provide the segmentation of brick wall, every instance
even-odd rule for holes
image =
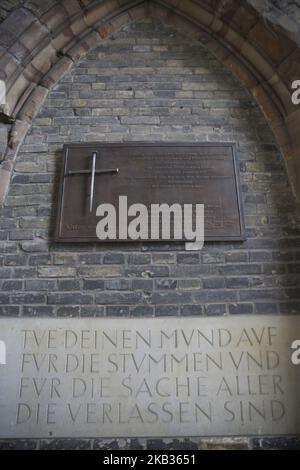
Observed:
[[[20,151],[6,205],[1,209],[0,254],[0,314],[29,316],[112,316],[209,315],[267,313],[300,313],[300,243],[299,214],[291,193],[283,163],[271,133],[260,111],[249,95],[224,67],[197,44],[170,29],[149,21],[131,25],[91,52],[65,76],[50,94],[34,123]],[[80,141],[236,141],[238,146],[247,238],[244,243],[208,243],[201,252],[185,252],[182,244],[139,244],[103,246],[95,244],[71,245],[53,243],[53,232],[63,143]],[[261,446],[262,440],[229,440],[229,445]]]

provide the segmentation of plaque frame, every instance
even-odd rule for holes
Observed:
[[[140,141],[128,142],[117,142],[113,143],[107,142],[96,142],[88,142],[68,143],[63,145],[63,160],[58,193],[58,203],[54,239],[55,242],[66,243],[102,243],[106,244],[125,243],[182,243],[190,242],[193,243],[193,241],[182,238],[181,240],[176,239],[172,239],[167,240],[163,239],[156,240],[152,239],[143,240],[119,239],[113,240],[109,239],[105,240],[99,240],[95,237],[83,236],[66,237],[61,235],[61,229],[63,218],[63,208],[65,188],[65,172],[66,166],[69,156],[69,151],[80,148],[83,150],[89,148],[99,149],[103,148],[132,147],[159,147],[163,148],[174,147],[206,147],[210,148],[215,147],[230,147],[232,153],[233,171],[233,175],[235,183],[235,190],[237,202],[237,210],[239,219],[240,231],[240,235],[212,236],[205,236],[205,242],[222,242],[241,241],[246,241],[244,214],[242,203],[241,188],[239,173],[239,162],[237,152],[237,144],[234,142],[147,142]]]

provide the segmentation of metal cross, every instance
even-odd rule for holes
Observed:
[[[89,208],[90,212],[92,212],[94,196],[95,180],[95,175],[100,174],[105,174],[109,173],[112,174],[116,174],[120,171],[119,170],[118,168],[114,169],[110,169],[96,170],[96,160],[98,153],[93,151],[92,156],[92,168],[87,170],[74,171],[70,170],[71,171],[66,172],[64,176],[69,176],[81,174],[91,174],[90,195],[90,201]]]

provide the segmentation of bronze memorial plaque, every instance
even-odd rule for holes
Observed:
[[[96,211],[99,204],[111,204],[118,210],[120,196],[126,196],[128,207],[134,204],[144,204],[147,208],[154,204],[193,204],[204,204],[204,233],[205,241],[244,240],[244,227],[239,188],[239,179],[235,143],[120,143],[116,144],[100,143],[85,143],[64,145],[64,157],[60,189],[58,215],[55,240],[63,242],[93,242],[100,241],[96,233],[96,227],[99,220]],[[158,238],[150,241],[165,241],[161,232]],[[140,241],[149,241],[149,238],[141,238]],[[116,242],[122,239],[118,236]]]

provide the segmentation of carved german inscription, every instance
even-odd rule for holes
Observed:
[[[300,330],[300,318],[273,316],[213,318],[209,322],[204,318],[176,318],[156,319],[155,323],[150,319],[119,319],[93,319],[93,323],[83,319],[26,319],[0,320],[1,339],[6,345],[6,364],[0,366],[0,437],[46,437],[177,436],[271,434],[297,434],[300,430],[299,384],[300,368],[291,361],[292,344]]]
[[[126,208],[140,203],[147,209],[155,205],[166,204],[170,206],[177,203],[182,207],[204,204],[205,240],[243,240],[244,230],[239,191],[239,181],[235,145],[230,143],[172,144],[148,144],[144,143],[104,144],[93,143],[89,144],[70,144],[65,146],[56,234],[56,240],[69,242],[88,241],[100,241],[95,232],[99,219],[96,208],[101,204],[109,204],[116,208],[119,230],[115,240],[129,241],[123,234],[133,217]],[[163,232],[151,237],[147,229],[141,232],[140,240],[162,241],[166,239]],[[126,198],[126,207],[119,208],[120,198]],[[184,232],[179,238],[188,241]],[[146,225],[151,226],[151,215]]]

